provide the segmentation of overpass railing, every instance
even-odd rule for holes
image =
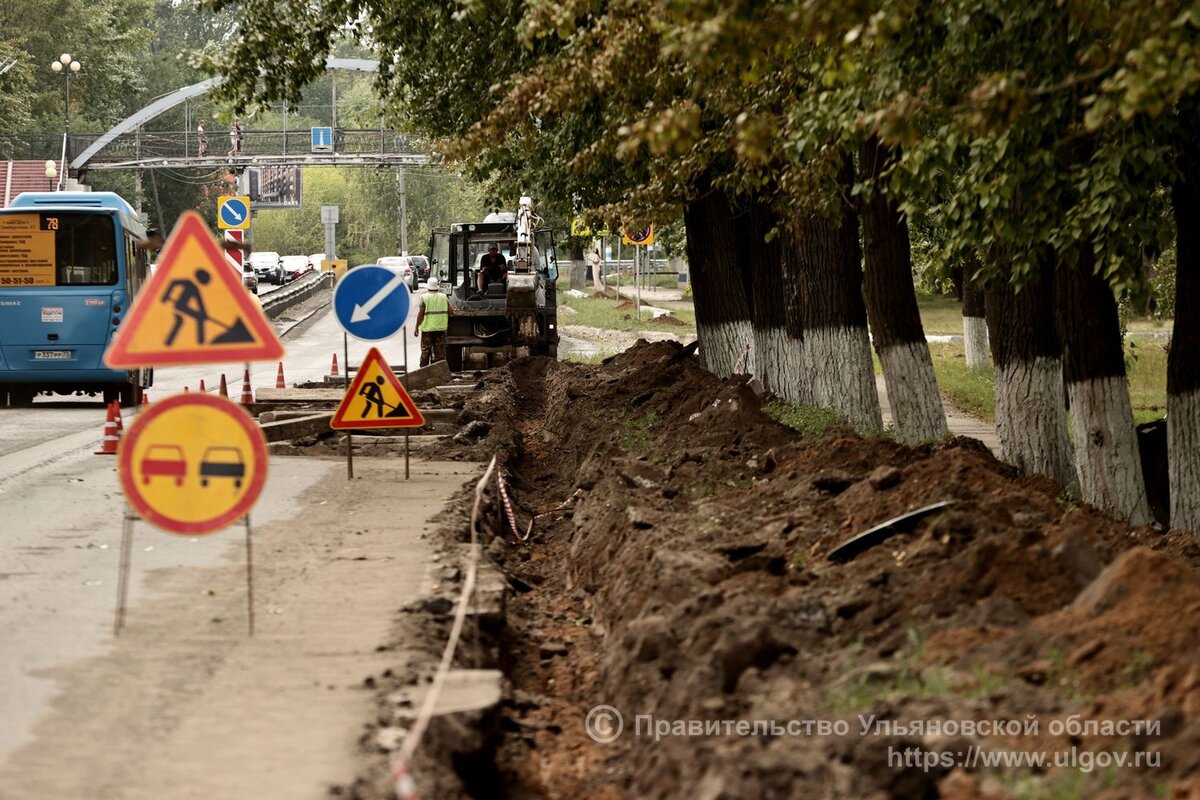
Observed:
[[[88,162],[92,164],[160,159],[180,160],[201,157],[200,140],[195,131],[153,131],[135,130],[116,137]],[[378,129],[338,129],[334,132],[333,151],[345,155],[423,155],[422,140],[412,134]],[[246,130],[243,134],[239,156],[321,155],[321,151],[312,149],[310,129],[291,130]],[[62,154],[63,133],[0,133],[0,159],[29,160],[60,159]],[[205,137],[207,144],[204,157],[209,159],[232,154],[233,143],[228,130],[208,130]],[[98,133],[79,133],[68,136],[68,159],[82,152],[102,136]]]

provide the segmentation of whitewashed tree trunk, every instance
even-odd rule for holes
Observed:
[[[1046,277],[1032,276],[1019,293],[1005,282],[988,287],[986,294],[986,310],[995,374],[995,415],[1002,460],[1015,466],[1025,473],[1040,473],[1052,477],[1068,492],[1077,491],[1077,481],[1072,460],[1066,419],[1060,344],[1055,325],[1053,282],[1048,267]]]
[[[870,189],[859,202],[863,224],[864,264],[863,294],[875,347],[879,355],[892,410],[897,438],[909,443],[937,440],[949,435],[944,410],[918,308],[913,281],[910,238],[905,217],[887,193],[885,173],[895,158],[895,153],[872,136],[863,141],[860,150],[860,164],[864,179],[869,182]],[[878,398],[871,375],[872,393]]]
[[[1095,274],[1091,248],[1087,247],[1075,265],[1060,263],[1055,273],[1056,317],[1063,349],[1063,368],[1070,402],[1075,463],[1082,500],[1140,526],[1151,520],[1126,379],[1123,349],[1116,301],[1108,282]]]
[[[1003,365],[998,362],[995,377],[995,415],[1002,460],[1029,474],[1044,474],[1056,479],[1066,490],[1076,486],[1076,477],[1072,463],[1069,437],[1067,433],[1061,362],[1055,358],[1042,357],[1029,361],[1017,361]]]
[[[721,378],[725,378],[735,374],[735,366],[741,366],[740,372],[744,374],[754,374],[754,333],[748,320],[710,324],[701,324],[697,318],[697,333],[699,341],[699,356],[706,369]],[[747,358],[747,345],[750,351]]]
[[[764,382],[776,396],[790,403],[808,405],[814,404],[814,398],[805,381],[803,342],[792,336],[784,328],[771,328],[757,331],[756,341],[760,343],[756,365]]]
[[[803,340],[802,359],[805,370],[805,382],[815,405],[832,409],[848,420],[859,431],[882,432],[882,414],[875,382],[869,337],[865,327],[807,329]]]
[[[963,320],[964,332],[964,351],[966,365],[972,369],[985,369],[990,365],[988,331],[985,318],[964,316]]]
[[[740,357],[747,370],[754,370],[753,333],[750,320],[750,304],[745,288],[744,264],[739,260],[737,223],[727,197],[721,191],[711,190],[686,206],[684,215],[689,261],[692,270],[693,290],[701,361],[707,369],[720,377],[732,375]]]
[[[948,435],[947,422],[927,344],[923,342],[877,347],[898,436],[901,441],[915,443],[938,440]]]
[[[980,285],[978,275],[981,265],[977,257],[969,257],[963,267],[962,292],[962,304],[965,362],[968,368],[979,370],[987,369],[990,361],[987,323],[985,317],[985,295]]]
[[[1151,521],[1127,384],[1124,375],[1070,383],[1067,387],[1070,407],[1075,458],[1082,500],[1112,513],[1137,526]]]
[[[827,213],[806,213],[791,221],[783,248],[783,279],[796,289],[796,296],[788,308],[789,326],[801,341],[805,381],[815,403],[838,412],[862,431],[882,432],[882,418],[870,352],[866,310],[863,299],[861,262],[856,211],[850,204],[844,201]],[[853,165],[848,155],[843,160],[839,179],[848,198],[853,181]]]

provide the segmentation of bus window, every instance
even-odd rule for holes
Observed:
[[[42,215],[42,229],[55,231],[56,285],[114,285],[117,279],[116,241],[111,217],[92,214],[65,213],[47,213]]]

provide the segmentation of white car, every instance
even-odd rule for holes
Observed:
[[[283,281],[287,283],[295,280],[312,269],[308,256],[296,255],[282,256],[281,263],[283,274]]]
[[[248,258],[248,262],[253,268],[259,280],[278,285],[284,283],[284,274],[281,266],[279,254],[273,251],[257,251],[251,253]]]
[[[405,283],[409,288],[411,292],[416,292],[418,283],[417,273],[408,256],[389,256],[376,259],[376,265],[390,269],[402,275]]]

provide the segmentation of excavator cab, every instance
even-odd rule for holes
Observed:
[[[431,270],[445,285],[450,307],[449,327],[447,333],[447,361],[452,371],[461,371],[465,360],[473,354],[486,354],[490,363],[495,354],[515,355],[517,348],[524,348],[532,355],[557,356],[558,343],[556,283],[558,272],[552,229],[530,224],[530,217],[520,220],[513,214],[493,214],[483,222],[454,224],[447,228],[436,229],[431,239]],[[504,280],[487,284],[480,289],[478,278],[484,256],[493,244],[505,261],[507,272]]]

